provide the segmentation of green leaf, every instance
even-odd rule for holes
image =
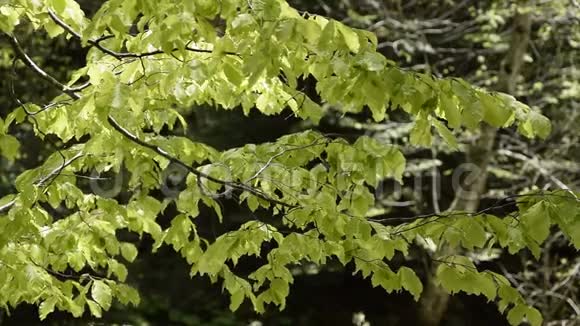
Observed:
[[[356,216],[366,216],[368,211],[375,201],[373,196],[366,187],[356,187],[351,196],[351,205],[350,209],[352,213]]]
[[[538,136],[543,139],[547,138],[547,137],[551,132],[551,124],[548,118],[532,110],[528,113],[524,122],[519,124],[518,130],[527,137],[532,138]]]
[[[39,307],[39,316],[40,320],[44,320],[47,316],[49,314],[54,311],[55,305],[57,301],[57,297],[50,297],[41,303]]]
[[[248,207],[254,213],[259,206],[259,203],[258,198],[252,195],[251,195],[246,198],[247,203]]]
[[[137,256],[138,252],[137,248],[133,244],[129,243],[122,243],[120,248],[121,250],[121,255],[129,262],[133,262]]]
[[[17,157],[19,153],[20,145],[20,144],[16,138],[10,135],[0,135],[0,153],[10,161],[14,161]]]
[[[371,52],[365,52],[356,60],[356,64],[364,68],[368,71],[374,72],[375,71],[381,71],[385,69],[387,63],[387,59],[379,53]]]
[[[177,200],[177,207],[179,211],[184,213],[189,216],[194,217],[198,216],[199,212],[199,206],[200,194],[198,190],[190,187],[189,188],[181,192]]]
[[[432,141],[431,128],[431,123],[425,118],[421,117],[415,121],[415,125],[412,127],[410,138],[411,144],[419,146],[423,146],[427,147],[431,145]]]
[[[474,277],[473,285],[474,289],[486,296],[489,301],[495,300],[497,292],[497,287],[496,282],[492,275],[488,273],[481,273]]]
[[[550,121],[548,118],[538,113],[532,111],[528,118],[535,132],[539,137],[543,139],[547,138],[550,134],[552,129]]]
[[[244,78],[241,71],[236,67],[228,63],[224,63],[223,67],[224,71],[224,73],[229,81],[233,84],[237,86],[241,85]]]
[[[445,141],[453,150],[457,150],[458,149],[458,145],[457,141],[455,137],[448,128],[439,121],[438,120],[433,118],[431,121],[434,127],[435,127],[439,134]]]
[[[417,276],[414,271],[407,267],[401,267],[398,272],[400,276],[401,280],[401,285],[411,293],[416,301],[418,301],[420,297],[423,290],[423,286],[420,280]]]
[[[110,287],[104,282],[100,280],[94,280],[91,290],[91,295],[94,301],[96,301],[104,310],[108,310],[110,308],[112,300],[112,292]]]
[[[135,306],[139,305],[140,301],[139,293],[133,288],[127,285],[123,284],[117,284],[116,287],[116,296],[118,299],[122,304],[126,304],[130,303],[134,305]]]
[[[87,303],[90,311],[92,315],[98,318],[101,318],[102,316],[102,311],[101,306],[94,301],[91,300],[87,300]]]
[[[117,277],[119,281],[123,282],[127,279],[128,271],[124,264],[118,262],[115,260],[110,260],[109,263],[110,268],[110,272],[114,273]]]
[[[53,22],[48,22],[44,27],[47,32],[48,36],[51,38],[58,36],[64,32],[64,29],[55,23]]]
[[[280,16],[281,12],[281,6],[279,1],[273,0],[263,0],[256,3],[255,9],[261,13],[263,18],[267,20],[276,20]],[[216,1],[208,0],[204,0],[214,3]]]
[[[502,127],[506,125],[513,117],[514,111],[507,107],[502,103],[500,98],[493,97],[492,95],[486,94],[480,94],[480,101],[482,102],[483,112],[483,120],[489,124],[495,127]]]
[[[0,30],[6,33],[12,33],[16,24],[18,24],[19,20],[19,13],[13,6],[9,5],[0,5]]]
[[[244,300],[245,296],[242,290],[239,290],[231,294],[230,300],[231,300],[229,307],[230,311],[236,311],[240,306]]]
[[[541,314],[536,308],[530,307],[529,306],[526,316],[527,319],[531,325],[532,326],[541,326],[543,322],[543,318]]]
[[[275,298],[276,302],[280,303],[281,307],[281,309],[284,309],[285,303],[285,298],[288,296],[289,292],[289,286],[288,282],[278,278],[271,280],[270,287],[273,294]]]
[[[527,306],[526,306],[522,304],[517,304],[508,312],[507,317],[508,322],[512,325],[519,325],[524,319],[524,317],[527,311]]]
[[[213,243],[208,247],[206,251],[199,260],[197,266],[197,270],[200,275],[207,274],[211,276],[217,274],[221,270],[229,256],[231,248],[237,240],[235,237],[230,236],[227,234],[220,237]]]
[[[445,118],[451,128],[456,129],[461,126],[461,113],[455,99],[453,95],[443,94],[440,97],[440,106],[442,107],[445,114]]]
[[[339,31],[342,35],[346,44],[350,50],[350,51],[354,53],[358,53],[360,48],[359,37],[357,33],[355,31],[341,23],[337,23],[338,29]]]
[[[550,230],[551,220],[544,201],[540,201],[524,211],[521,215],[520,218],[524,228],[528,233],[536,242],[540,244],[549,236]]]
[[[192,228],[192,224],[188,216],[184,214],[181,214],[173,218],[171,222],[171,226],[166,232],[165,241],[173,246],[176,251],[178,251],[185,246],[189,244],[189,239]]]
[[[245,13],[244,13],[237,15],[232,21],[232,28],[235,30],[240,30],[244,28],[245,27],[250,27],[255,25],[255,20],[253,16],[249,14]]]
[[[134,62],[129,63],[124,66],[125,68],[119,77],[120,81],[124,83],[132,83],[143,73],[142,68],[141,62],[138,60],[132,61]]]
[[[220,7],[218,2],[210,0],[199,0],[195,2],[196,12],[198,14],[202,16],[209,17],[214,17],[218,12]]]
[[[336,30],[335,27],[336,24],[334,20],[329,21],[324,18],[320,17],[315,17],[319,20],[322,21],[326,21],[326,23],[323,29],[318,42],[318,46],[322,49],[330,48],[331,46],[334,47],[335,35]]]
[[[475,247],[482,248],[485,244],[487,240],[487,236],[485,230],[478,220],[470,216],[466,216],[460,218],[459,222],[455,225],[460,231],[464,233],[462,241],[464,245],[467,249],[472,249]]]
[[[63,14],[67,6],[67,0],[51,0],[50,2],[56,13]]]

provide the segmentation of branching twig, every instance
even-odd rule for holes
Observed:
[[[292,148],[283,150],[276,154],[271,157],[270,158],[253,176],[247,179],[244,183],[248,183],[257,178],[261,174],[272,164],[274,160],[284,155],[289,152],[297,150],[299,150],[311,147],[324,144],[324,142],[319,144],[318,140],[310,144],[305,145]]]
[[[61,83],[38,66],[28,55],[22,48],[16,37],[12,36],[7,36],[10,42],[17,55],[23,62],[26,65],[34,71],[41,77],[48,82],[53,86],[62,92],[68,95],[74,99],[79,99],[80,97],[75,91],[75,89],[72,89],[65,85]]]
[[[579,199],[574,192],[565,184],[544,168],[539,164],[536,159],[530,158],[522,154],[511,151],[503,149],[498,150],[498,154],[504,155],[512,158],[520,160],[531,165],[540,172],[543,176],[548,178],[557,185],[560,189],[565,190],[571,194],[577,199]]]
[[[95,47],[104,53],[114,57],[119,60],[122,60],[124,58],[141,58],[165,53],[164,51],[160,50],[153,51],[149,52],[138,53],[126,52],[117,52],[110,49],[100,44],[104,39],[110,38],[108,35],[97,40],[93,40],[89,39],[87,43]],[[79,39],[82,39],[82,35],[75,31],[72,27],[67,24],[62,20],[50,9],[48,9],[48,13],[52,20],[58,25],[70,34]],[[194,48],[186,45],[185,49],[192,52],[203,53],[214,53],[213,50]],[[229,51],[224,51],[223,54],[229,55],[240,56],[237,53]],[[174,49],[171,51],[176,51],[179,49]]]
[[[172,162],[184,168],[189,172],[195,175],[199,178],[203,178],[216,183],[235,189],[242,191],[246,191],[257,197],[265,200],[271,203],[291,208],[297,206],[286,203],[271,197],[259,190],[243,183],[237,182],[225,181],[211,176],[200,171],[171,155],[163,149],[157,146],[153,145],[141,140],[123,127],[111,116],[109,115],[107,119],[111,126],[129,140],[139,145],[150,149]],[[18,42],[17,38],[10,36],[11,43],[18,57],[29,67],[40,76],[47,81],[53,86],[75,100],[81,99],[81,96],[75,92],[70,90],[67,86],[57,80],[42,69],[27,55]],[[10,208],[13,204],[8,203],[0,208],[0,214]],[[77,34],[71,29],[71,33],[76,36]]]
[[[84,155],[80,152],[71,158],[65,161],[60,165],[49,173],[35,182],[35,186],[40,186],[44,184],[48,181],[57,176],[62,172],[62,170],[71,164],[76,160]],[[8,212],[16,202],[16,199],[15,199],[1,206],[0,207],[0,214],[4,214]]]
[[[110,114],[107,119],[111,126],[129,140],[141,146],[152,150],[161,156],[167,159],[171,162],[186,169],[190,173],[198,177],[241,191],[246,191],[257,197],[265,200],[271,203],[291,208],[296,206],[278,200],[271,197],[257,189],[250,186],[244,183],[221,180],[198,170],[171,155],[163,149],[159,147],[148,143],[138,138],[119,124]]]

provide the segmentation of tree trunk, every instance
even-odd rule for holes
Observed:
[[[477,211],[481,197],[485,191],[490,160],[493,154],[493,148],[495,141],[496,129],[486,124],[482,124],[479,131],[479,138],[467,149],[467,161],[477,167],[471,173],[469,183],[464,184],[456,192],[454,200],[449,209],[450,210],[468,211],[472,212]],[[496,90],[514,94],[517,78],[520,73],[529,41],[531,26],[531,18],[529,13],[516,13],[514,17],[510,48],[506,56],[502,62]],[[424,292],[419,303],[420,307],[419,317],[422,325],[429,326],[439,326],[444,317],[449,301],[449,294],[435,283],[435,271],[437,266],[432,266],[426,284]],[[461,253],[458,249],[443,245],[435,254],[439,256],[446,256]]]

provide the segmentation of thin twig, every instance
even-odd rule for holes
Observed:
[[[69,159],[65,161],[60,165],[49,173],[35,182],[35,185],[38,186],[45,184],[49,180],[59,175],[62,171],[65,168],[71,164],[76,160],[84,155],[80,152]],[[16,199],[14,199],[0,207],[0,214],[4,214],[8,212],[12,208],[16,202]]]
[[[62,92],[68,95],[74,99],[79,99],[80,97],[74,90],[63,84],[47,73],[36,64],[28,55],[22,48],[17,38],[13,36],[8,36],[9,41],[16,53],[16,54],[24,63],[26,65],[34,71],[41,77],[48,82],[53,86]]]
[[[106,47],[100,44],[104,40],[112,37],[110,36],[105,36],[95,40],[87,39],[87,43],[95,47],[104,53],[114,57],[119,60],[122,60],[124,58],[141,58],[165,53],[167,53],[161,50],[157,50],[149,52],[138,53],[126,52],[117,52]],[[48,9],[48,13],[52,20],[70,34],[77,38],[82,40],[82,35],[76,31],[62,20],[50,9]],[[213,53],[216,52],[212,50],[195,48],[188,46],[184,47],[188,51],[199,53]],[[239,56],[239,54],[234,52],[228,51],[224,51],[220,53],[227,55]],[[173,49],[172,52],[180,50],[178,49]]]
[[[141,140],[123,127],[110,115],[106,118],[113,128],[122,134],[126,138],[139,145],[150,149],[154,151],[158,154],[172,162],[182,167],[199,178],[203,178],[216,183],[242,191],[246,191],[257,197],[265,200],[271,203],[280,205],[284,207],[296,207],[296,205],[286,203],[271,197],[259,190],[244,183],[225,181],[211,176],[200,171],[171,155],[163,149],[157,146],[153,145]],[[12,45],[17,55],[23,62],[40,76],[47,81],[53,86],[73,99],[77,100],[82,97],[73,91],[40,68],[25,52],[20,45],[15,37],[10,37]],[[12,205],[7,204],[0,208],[6,206],[8,210]],[[4,212],[0,209],[0,213]]]
[[[549,178],[553,182],[557,185],[560,189],[565,190],[574,196],[578,201],[578,198],[574,192],[567,185],[557,178],[543,167],[540,164],[535,158],[528,157],[523,154],[504,149],[498,150],[498,154],[505,155],[505,156],[520,160],[531,165],[541,174],[545,177]]]
[[[280,205],[286,207],[292,208],[297,206],[283,202],[271,197],[257,189],[250,186],[244,183],[221,180],[212,176],[202,172],[171,155],[163,149],[161,147],[150,144],[138,138],[119,124],[110,114],[107,119],[111,126],[129,140],[141,146],[152,150],[161,156],[169,160],[170,162],[182,167],[195,176],[235,189],[242,191],[246,191],[257,197],[265,200],[271,203]]]
[[[321,145],[325,144],[325,142],[319,143],[317,141],[313,142],[313,143],[288,149],[283,150],[276,154],[271,157],[270,158],[253,176],[247,179],[244,183],[248,183],[253,180],[257,178],[261,174],[271,165],[274,160],[292,151],[299,150],[319,145]]]

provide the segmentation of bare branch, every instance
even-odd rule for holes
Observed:
[[[57,80],[53,77],[47,73],[34,62],[22,48],[16,37],[12,36],[7,36],[12,46],[16,53],[17,57],[21,59],[26,65],[34,71],[41,77],[62,92],[68,95],[74,99],[78,99],[81,97],[74,92],[78,90],[70,88]]]

